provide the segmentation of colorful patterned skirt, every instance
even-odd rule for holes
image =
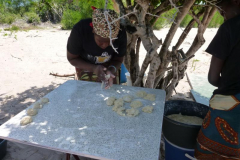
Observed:
[[[240,159],[240,92],[239,94],[232,96],[214,95],[210,101],[210,108],[203,122],[201,129],[197,138],[197,145],[195,151],[195,157],[199,160],[229,160]]]

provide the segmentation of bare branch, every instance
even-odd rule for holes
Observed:
[[[21,62],[22,60],[22,59],[14,56],[11,54],[12,57],[20,60]]]
[[[110,24],[112,24],[116,22],[125,17],[128,17],[129,15],[137,13],[137,11],[132,11],[134,12],[131,12],[118,18],[118,19],[112,21]]]
[[[57,73],[50,73],[49,75],[55,76],[58,77],[71,77],[76,75],[74,74],[68,74],[60,75]]]
[[[158,6],[154,11],[153,9],[153,14],[156,14],[161,11],[168,7],[170,3],[169,2],[168,0],[165,1]]]
[[[126,11],[124,6],[122,0],[115,0],[116,2],[117,3],[118,3],[120,10],[120,15],[122,15],[126,14]]]
[[[174,4],[172,0],[169,0],[170,4],[175,8],[177,12],[181,12],[179,10],[179,7],[178,7]]]
[[[117,48],[114,47],[113,42],[114,39],[118,39],[116,38],[112,38],[112,31],[111,24],[110,24],[108,16],[109,14],[107,10],[108,0],[106,0],[105,3],[104,15],[107,22],[110,34],[109,36],[110,40],[110,44],[115,52],[118,53]]]
[[[197,17],[198,16],[194,14],[193,11],[190,10],[189,13],[198,24],[200,25],[201,23],[200,19]]]

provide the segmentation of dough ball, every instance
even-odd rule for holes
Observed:
[[[33,108],[36,109],[40,109],[44,106],[38,102],[35,103]]]
[[[114,102],[116,98],[114,97],[109,97],[106,102],[107,105],[110,106],[114,105]]]
[[[117,106],[118,108],[123,106],[124,104],[124,103],[123,99],[116,99],[118,100],[114,101],[114,107]]]
[[[41,100],[41,104],[45,104],[49,102],[49,99],[47,98],[42,98]]]
[[[117,112],[118,115],[122,116],[126,116],[125,112],[124,114],[125,108],[123,107],[119,107],[121,108],[118,108],[116,112]]]
[[[116,112],[117,112],[118,108],[120,108],[120,107],[116,105],[111,109]]]
[[[142,106],[143,105],[141,101],[135,101],[131,102],[130,106],[133,108],[138,108]]]
[[[196,125],[202,125],[203,121],[203,119],[195,116],[191,116],[183,115],[180,113],[178,114],[173,114],[166,116],[169,118],[175,121],[187,124]]]
[[[153,109],[153,107],[151,106],[146,106],[142,108],[142,111],[146,113],[152,113]]]
[[[28,109],[27,111],[27,115],[32,116],[36,115],[38,113],[36,109]]]
[[[126,110],[127,116],[131,117],[135,117],[135,116],[139,115],[139,110],[132,108],[130,109],[128,109]]]
[[[130,103],[132,101],[133,97],[134,96],[131,96],[127,95],[123,97],[123,100],[126,102]]]
[[[28,124],[32,122],[32,117],[30,116],[26,116],[22,118],[20,122],[20,125],[23,126]]]
[[[142,98],[146,96],[148,94],[144,91],[138,91],[136,94],[137,96]]]
[[[144,98],[144,99],[152,101],[155,101],[156,97],[154,94],[147,94]]]

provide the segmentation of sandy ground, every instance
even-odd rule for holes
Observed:
[[[38,30],[33,30],[26,32],[23,31],[15,33],[11,36],[4,36],[5,33],[10,34],[6,31],[0,31],[0,111],[0,124],[2,124],[24,109],[29,106],[37,100],[53,90],[66,81],[74,78],[62,78],[50,76],[49,73],[69,74],[74,73],[74,69],[68,62],[66,58],[66,47],[67,41],[70,31],[64,31],[59,28],[50,28],[52,29]],[[65,159],[64,154],[39,149],[32,147],[27,148],[13,143],[9,143],[8,148],[8,153],[4,160],[28,160]],[[206,40],[206,42],[202,48],[198,51],[196,55],[189,63],[188,72],[199,74],[207,74],[211,56],[204,52],[204,51],[216,33],[217,29],[207,29],[204,36]],[[185,77],[177,87],[177,93],[185,94],[185,97],[190,97],[189,93],[190,87]],[[181,48],[185,51],[189,48],[197,32],[197,29],[193,29],[190,34],[186,39]],[[169,29],[164,29],[160,31],[155,31],[157,37],[164,39]],[[140,56],[140,65],[145,57],[146,52],[141,45]],[[179,29],[172,43],[175,44],[182,31],[183,30]]]

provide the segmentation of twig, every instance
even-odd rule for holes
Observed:
[[[190,11],[189,13],[193,18],[200,26],[201,22],[197,16],[193,13]]]
[[[53,76],[60,77],[68,77],[75,76],[75,74],[70,74],[60,75],[57,73],[53,74],[55,73],[53,73],[48,74]]]
[[[58,55],[58,53],[55,54],[59,57],[65,57],[67,56],[62,56]]]
[[[110,33],[109,37],[110,39],[110,44],[115,52],[118,53],[117,48],[114,47],[113,42],[114,38],[113,40],[112,35],[111,25],[108,19],[108,11],[107,10],[108,0],[106,0],[105,4],[104,15],[107,22]]]
[[[178,8],[180,8],[176,6],[172,1],[173,0],[169,0],[169,1],[173,7],[178,11],[176,12],[180,12]]]
[[[17,57],[15,57],[12,55],[11,54],[12,57],[18,59],[22,61],[22,59]]]
[[[110,23],[111,24],[115,23],[116,22],[125,17],[129,16],[129,15],[137,13],[137,11],[132,11],[134,12],[131,12],[127,14],[122,16],[115,20]]]
[[[206,0],[206,3],[208,3],[214,6],[220,10],[221,12],[222,10],[222,8],[221,8],[214,3],[210,1]]]

